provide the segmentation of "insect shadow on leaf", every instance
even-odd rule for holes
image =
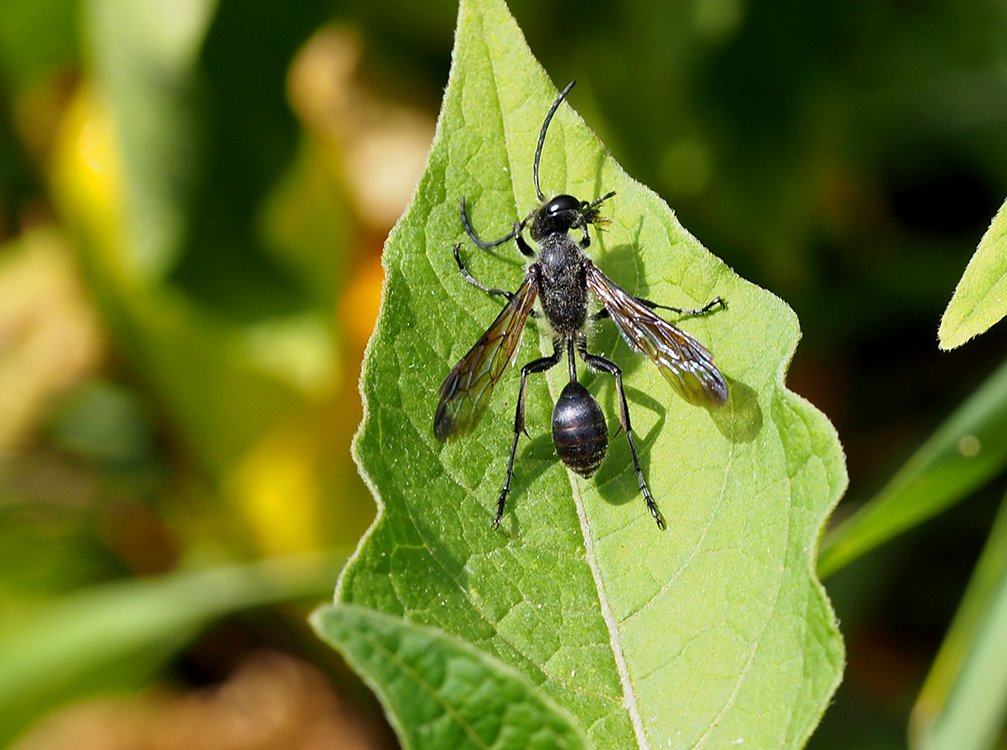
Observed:
[[[719,406],[728,400],[728,385],[708,352],[695,338],[658,316],[654,310],[667,310],[684,317],[701,316],[726,305],[718,296],[699,309],[683,309],[661,304],[628,293],[598,269],[586,253],[590,245],[589,226],[605,223],[600,207],[616,194],[611,191],[591,202],[562,193],[547,200],[540,186],[539,165],[550,122],[575,83],[571,81],[555,100],[543,121],[535,153],[533,179],[540,205],[514,224],[510,232],[494,240],[482,240],[471,226],[464,197],[460,202],[461,221],[468,237],[478,247],[487,251],[513,240],[522,254],[530,259],[524,279],[515,292],[487,286],[470,274],[461,256],[459,243],[452,248],[456,264],[465,281],[491,296],[504,298],[506,304],[483,335],[452,369],[442,385],[434,420],[434,434],[443,441],[469,434],[485,411],[494,387],[516,355],[526,323],[538,304],[552,337],[553,354],[530,361],[522,367],[511,449],[493,523],[498,528],[510,490],[519,438],[525,430],[525,396],[528,376],[550,370],[566,356],[570,378],[553,407],[552,434],[556,454],[569,469],[587,478],[595,474],[608,450],[608,431],[604,413],[593,395],[578,380],[575,354],[593,371],[614,377],[620,427],[628,443],[639,488],[648,509],[660,529],[666,525],[643,474],[631,423],[621,368],[614,362],[588,350],[586,332],[589,321],[611,320],[632,349],[646,355],[681,396],[691,404]],[[589,315],[590,295],[602,304],[599,312]],[[527,228],[536,251],[523,236]]]

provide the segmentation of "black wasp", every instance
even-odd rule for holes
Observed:
[[[443,383],[434,420],[434,434],[442,441],[469,433],[484,412],[495,384],[515,357],[528,316],[539,317],[533,308],[537,297],[553,338],[553,355],[533,360],[522,367],[511,448],[505,479],[497,503],[494,527],[499,526],[510,487],[519,435],[525,431],[525,391],[528,375],[552,369],[566,353],[570,377],[556,404],[551,422],[556,453],[568,468],[587,478],[599,468],[608,448],[608,432],[604,415],[597,401],[577,379],[575,351],[590,368],[616,377],[620,424],[627,437],[639,486],[649,510],[661,530],[665,525],[642,472],[634,440],[621,371],[614,362],[588,351],[585,330],[588,320],[611,318],[630,346],[646,355],[684,398],[694,404],[723,405],[729,390],[710,353],[694,338],[651,312],[658,307],[685,316],[701,315],[724,303],[717,297],[701,309],[688,310],[662,305],[631,295],[605,276],[584,252],[591,245],[587,225],[604,223],[598,207],[616,194],[612,191],[591,203],[563,194],[547,201],[539,185],[539,161],[550,122],[575,82],[566,85],[547,113],[540,132],[534,161],[533,178],[540,206],[514,224],[511,232],[495,241],[482,241],[470,225],[463,196],[460,217],[468,237],[481,249],[490,249],[514,239],[521,253],[533,259],[516,293],[486,286],[471,275],[460,257],[460,243],[452,250],[463,279],[487,294],[506,298],[506,306],[471,350],[456,364]],[[589,316],[589,291],[602,303],[599,311]],[[522,235],[530,220],[531,239],[540,246],[537,254]],[[579,243],[569,234],[574,228],[581,231]]]

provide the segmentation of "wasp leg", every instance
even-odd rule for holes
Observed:
[[[522,233],[525,225],[531,215],[523,221],[514,223],[513,234],[519,249],[526,257],[533,257],[535,254],[534,250],[530,247],[524,238]]]
[[[582,238],[579,243],[581,249],[585,250],[589,247],[591,242],[588,230],[588,224],[582,213],[577,215],[578,216],[574,223],[582,232]]]
[[[593,369],[613,375],[616,380],[617,391],[619,399],[619,417],[621,426],[626,435],[629,445],[639,486],[648,509],[660,529],[665,530],[665,522],[650,492],[642,471],[633,435],[627,402],[623,386],[622,371],[615,363],[603,357],[588,353],[585,345],[581,344],[579,348],[581,356],[588,366]]]
[[[490,296],[502,296],[509,302],[513,297],[513,293],[502,289],[489,287],[476,279],[468,270],[460,256],[460,244],[456,244],[453,249],[453,253],[460,272],[466,281]],[[530,311],[530,317],[534,318],[538,318],[538,312],[534,309]]]
[[[456,244],[453,249],[453,254],[457,265],[461,274],[466,281],[490,296],[501,296],[510,301],[514,295],[510,292],[502,289],[489,287],[476,279],[468,270],[460,256],[460,244]]]
[[[488,250],[503,244],[517,237],[521,227],[522,229],[532,215],[532,213],[521,222],[516,222],[512,231],[506,235],[493,241],[486,241],[479,238],[472,227],[467,215],[466,203],[464,196],[461,198],[460,209],[462,222],[466,233],[472,242],[482,249]],[[529,257],[533,257],[534,251],[523,240],[519,240],[518,243],[519,250],[525,255]]]
[[[649,309],[662,309],[671,311],[685,317],[696,317],[705,315],[718,307],[722,309],[726,309],[727,305],[719,295],[701,308],[695,309],[686,309],[663,305],[641,297],[634,297],[635,300]],[[591,320],[596,321],[612,317],[606,307],[602,309],[591,315]]]
[[[726,304],[721,297],[717,296],[701,308],[693,309],[686,309],[660,304],[644,298],[638,297],[634,297],[637,301],[650,309],[659,309],[668,310],[685,317],[695,317],[702,316],[710,312],[715,308],[726,309]]]
[[[499,527],[509,492],[518,441],[521,434],[526,433],[525,426],[525,395],[527,378],[529,374],[543,372],[558,364],[561,358],[561,350],[554,344],[554,353],[550,356],[533,360],[522,367],[520,386],[514,424],[514,434],[508,462],[505,480],[497,502],[497,510],[493,523],[494,529]]]
[[[599,222],[597,209],[599,205],[616,195],[616,191],[611,191],[589,205],[586,209],[579,212],[572,223],[582,231],[582,238],[578,245],[585,250],[589,247],[591,242],[587,226],[591,223]]]

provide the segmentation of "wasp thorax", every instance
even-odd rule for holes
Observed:
[[[597,470],[606,455],[608,443],[608,433],[604,415],[597,401],[583,385],[576,381],[571,381],[565,387],[555,405],[552,422],[553,438],[557,454],[566,466],[582,476],[589,477]]]

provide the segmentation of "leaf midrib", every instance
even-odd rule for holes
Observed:
[[[627,663],[623,654],[620,633],[616,619],[610,608],[588,525],[584,497],[571,471],[565,469],[584,542],[585,559],[592,576],[603,622],[607,631],[611,650],[619,678],[623,698],[622,702],[631,722],[640,750],[649,750],[650,746],[644,729],[635,691]],[[511,155],[511,139],[503,113],[503,103],[497,96],[502,130],[504,134],[504,153],[507,160],[509,179],[516,209],[519,205],[514,165]],[[543,378],[554,404],[560,395],[548,378]],[[494,56],[487,54],[495,81],[499,81]],[[494,85],[494,91],[499,92],[499,85]],[[540,336],[540,348],[544,339]]]
[[[622,651],[621,638],[616,619],[609,606],[594,549],[594,542],[589,532],[584,498],[571,472],[567,470],[567,476],[571,486],[571,491],[585,545],[585,559],[591,572],[598,597],[600,612],[607,631],[623,694],[623,704],[630,719],[640,750],[649,750],[649,744],[644,729],[642,719],[637,702],[636,694],[625,658]],[[550,394],[554,390],[549,386]],[[558,396],[552,393],[554,399]]]

